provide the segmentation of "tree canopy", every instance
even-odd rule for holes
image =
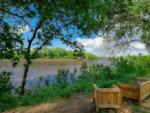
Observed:
[[[141,41],[145,43],[149,48],[150,44],[149,37],[150,16],[149,18],[150,10],[150,1],[148,0],[91,0],[51,0],[43,0],[45,1],[37,0],[16,1],[12,0],[2,0],[0,3],[0,13],[5,23],[10,24],[9,20],[13,18],[13,27],[22,27],[27,25],[32,33],[36,35],[36,41],[34,41],[34,44],[41,45],[45,45],[49,44],[50,40],[57,38],[67,44],[77,44],[77,42],[71,43],[71,38],[74,32],[69,32],[72,28],[76,33],[79,28],[78,34],[86,35],[95,32],[95,33],[102,29],[102,32],[112,35],[112,30],[115,34],[114,37],[111,36],[111,39],[119,40],[126,37],[131,37],[126,41],[130,42],[132,37],[132,41]],[[140,39],[135,39],[133,38],[136,33],[139,33]],[[30,22],[34,20],[34,24]],[[64,31],[68,31],[65,35]],[[30,40],[31,43],[34,40]],[[39,46],[37,49],[41,47]],[[12,22],[11,25],[12,28]]]
[[[141,42],[146,44],[147,49],[150,49],[150,11],[150,1],[148,0],[113,0],[116,2],[113,8],[112,9],[113,13],[111,15],[107,15],[110,16],[110,17],[108,21],[108,24],[105,24],[105,31],[107,31],[106,36],[110,36],[109,38],[113,40],[117,41],[122,45],[128,46],[130,43],[135,42]],[[109,35],[113,35],[114,36],[111,36]]]

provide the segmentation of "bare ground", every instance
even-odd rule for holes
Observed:
[[[28,107],[23,107],[15,109],[5,112],[6,113],[96,113],[94,104],[93,104],[91,96],[89,95],[78,94],[78,95],[73,96],[69,98],[56,100],[50,101],[47,102],[42,104]],[[122,113],[150,113],[150,97],[143,102],[141,106],[136,105],[131,102],[124,102],[124,107]],[[108,113],[113,113],[112,110],[109,110]]]

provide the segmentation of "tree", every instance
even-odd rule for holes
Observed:
[[[13,32],[13,27],[11,27],[5,22],[4,22],[2,17],[0,15],[0,27],[1,25],[0,30],[0,59],[4,59],[2,58],[9,59],[13,59],[11,60],[15,59],[15,54],[17,54],[21,48],[23,43],[21,38],[20,38],[18,34]]]
[[[150,11],[150,1],[148,0],[114,0],[114,5],[111,5],[116,7],[111,7],[112,9],[111,13],[108,15],[109,17],[105,25],[104,29],[105,33],[104,33],[109,41],[115,40],[117,42],[116,45],[120,47],[129,47],[130,43],[132,43],[141,42],[145,44],[148,50],[150,50]]]
[[[6,1],[8,0],[3,0],[1,1],[0,2],[0,13],[6,21],[5,22],[11,26],[16,28],[19,29],[18,27],[28,27],[31,34],[31,35],[32,36],[28,37],[27,46],[24,50],[24,55],[26,62],[24,66],[25,66],[21,88],[21,93],[23,96],[26,82],[27,75],[31,61],[32,57],[37,54],[37,52],[45,46],[48,45],[52,45],[51,41],[54,39],[58,39],[62,41],[64,43],[79,51],[82,49],[82,45],[77,42],[72,40],[73,35],[76,31],[77,34],[83,34],[88,35],[99,30],[99,29],[103,24],[104,16],[107,11],[109,7],[110,2],[105,2],[97,0],[46,0],[40,1],[42,0],[36,0],[16,1],[12,0]],[[23,33],[18,33],[21,39],[23,37]],[[34,53],[31,53],[31,49],[34,47],[35,50]],[[12,18],[13,22],[9,22]]]

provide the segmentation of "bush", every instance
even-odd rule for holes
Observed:
[[[1,72],[0,75],[0,111],[1,111],[15,107],[16,107],[16,106],[18,102],[17,97],[11,95],[11,88],[12,90],[11,86],[10,77],[10,73],[8,72]]]
[[[8,72],[1,72],[0,75],[0,95],[7,92],[10,93],[11,89],[10,75],[10,73]]]
[[[2,111],[10,109],[16,107],[18,104],[18,98],[15,96],[11,96],[13,95],[6,93],[4,93],[0,95],[0,111]]]

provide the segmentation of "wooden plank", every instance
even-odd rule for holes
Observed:
[[[150,95],[150,80],[147,80],[147,81],[140,83],[142,84],[136,85],[132,85],[122,84],[118,84],[118,87],[122,90],[123,94],[123,98],[124,97],[131,99],[134,99],[140,101],[144,100],[146,97]]]
[[[119,92],[121,91],[117,88],[98,88],[98,90],[100,90],[102,92]]]
[[[105,104],[97,106],[100,108],[120,108],[120,106],[118,105],[112,105],[108,104]]]
[[[115,86],[112,88],[97,88],[96,84],[92,85],[94,86],[94,92],[93,90],[94,94],[94,97],[96,105],[97,111],[98,109],[99,108],[112,108],[121,109],[122,105],[122,91],[118,88],[120,87]]]
[[[150,80],[146,81],[145,82],[140,84],[140,101],[144,100],[146,97],[150,95]]]
[[[148,80],[140,84],[139,85],[141,86],[148,83],[149,85],[150,81],[150,80]]]
[[[138,87],[134,85],[133,86],[124,84],[119,84],[118,87],[122,90],[123,96],[124,97],[131,99],[135,99],[138,100],[139,98],[139,87]]]

